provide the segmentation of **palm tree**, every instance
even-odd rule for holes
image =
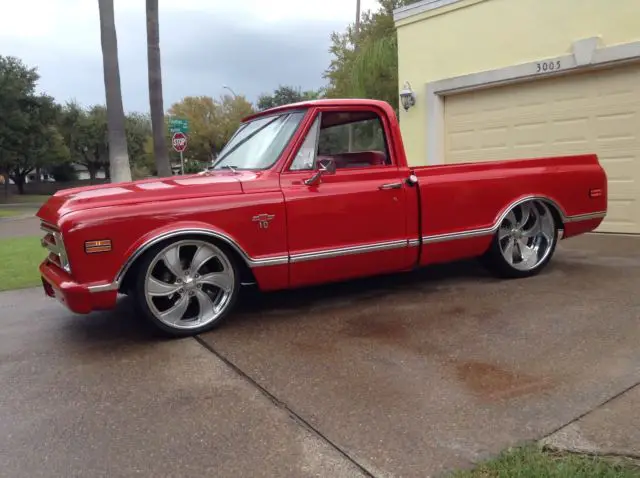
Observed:
[[[361,0],[356,0],[356,16],[355,27],[354,50],[357,54],[358,51],[359,39],[360,30],[361,14]],[[348,151],[351,152],[354,146],[354,137],[353,124],[349,122],[348,129]]]
[[[360,28],[360,24],[361,18],[360,20],[361,14],[361,0],[356,0],[356,21],[355,25],[356,39],[359,34]],[[357,49],[357,45],[356,43],[356,47]]]
[[[160,176],[169,176],[172,174],[170,164],[167,145],[165,139],[165,132],[163,98],[159,37],[159,15],[158,0],[146,0],[147,33],[148,71],[149,93],[150,108],[153,136],[153,144],[157,173]]]
[[[131,174],[125,128],[125,118],[122,99],[118,55],[117,35],[116,35],[113,0],[98,0],[100,19],[100,27],[107,114],[110,174],[111,182],[122,182],[131,180]]]

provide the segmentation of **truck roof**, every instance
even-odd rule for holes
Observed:
[[[260,117],[290,110],[301,109],[320,106],[374,106],[383,109],[386,114],[394,114],[393,108],[387,102],[379,100],[358,98],[339,98],[335,99],[322,99],[305,101],[278,106],[261,111],[248,116],[242,119],[243,123]]]

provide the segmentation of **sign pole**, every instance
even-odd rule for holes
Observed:
[[[183,152],[181,149],[180,153],[181,169],[181,175],[184,175],[184,163]]]

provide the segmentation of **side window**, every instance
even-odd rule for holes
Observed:
[[[318,132],[320,124],[320,116],[318,116],[311,127],[290,168],[292,170],[314,170],[317,150]]]
[[[318,140],[318,158],[333,158],[337,168],[357,168],[390,165],[391,163],[382,122],[376,113],[364,111],[355,111],[351,112],[337,112],[323,113]]]

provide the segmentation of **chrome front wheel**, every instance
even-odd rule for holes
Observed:
[[[500,275],[514,277],[524,277],[538,273],[549,261],[555,250],[558,238],[556,222],[550,208],[545,202],[538,200],[529,200],[513,207],[502,220],[489,253],[490,264]]]
[[[238,273],[230,255],[221,248],[207,241],[199,239],[182,239],[155,248],[148,254],[139,270],[136,293],[139,304],[149,319],[162,330],[176,336],[195,335],[213,327],[224,318],[235,302],[239,287]]]

